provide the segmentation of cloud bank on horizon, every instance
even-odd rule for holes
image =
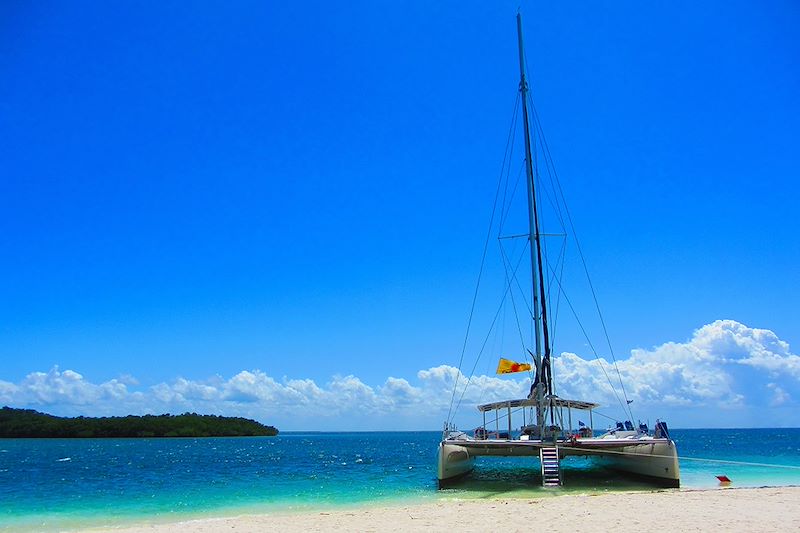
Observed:
[[[194,412],[254,418],[286,430],[352,430],[433,429],[440,427],[450,409],[454,380],[469,386],[460,388],[454,399],[461,401],[456,422],[468,428],[478,420],[475,404],[527,395],[531,377],[474,376],[469,380],[455,367],[443,365],[419,371],[414,380],[389,376],[382,385],[370,386],[354,375],[336,376],[322,386],[309,379],[275,378],[260,370],[242,371],[227,380],[218,376],[202,381],[181,379],[140,389],[136,378],[125,376],[100,383],[91,383],[76,371],[54,368],[47,372],[32,372],[17,384],[0,380],[0,405],[37,409],[59,415],[98,416]],[[752,328],[732,320],[719,320],[699,328],[686,343],[668,342],[650,350],[636,349],[617,365],[628,399],[633,400],[634,415],[653,421],[655,417],[667,418],[674,427],[713,427],[800,426],[796,400],[800,392],[800,356],[792,353],[789,346],[770,330]],[[613,417],[623,416],[618,395],[622,395],[616,371],[607,360],[585,359],[574,353],[563,353],[552,362],[559,396],[602,403],[599,411]]]

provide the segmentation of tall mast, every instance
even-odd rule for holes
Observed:
[[[534,190],[533,185],[533,174],[532,153],[530,139],[527,99],[528,88],[525,71],[521,14],[519,12],[516,17],[517,21],[519,55],[520,73],[520,83],[519,88],[522,104],[524,132],[526,179],[528,198],[530,254],[533,294],[533,312],[535,343],[535,355],[540,358],[542,354],[541,345],[541,334],[539,306],[536,245],[535,244],[536,218]]]
[[[538,359],[543,356],[540,364],[537,360],[537,370],[547,393],[552,394],[552,386],[550,376],[550,347],[547,320],[546,304],[541,246],[534,182],[534,173],[528,110],[528,85],[526,80],[521,16],[518,12],[517,20],[520,72],[520,89],[522,104],[526,165],[528,199],[531,265],[533,296],[533,315],[535,334],[536,355]]]

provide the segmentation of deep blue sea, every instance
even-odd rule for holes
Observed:
[[[440,432],[380,432],[372,433],[285,433],[275,437],[183,439],[0,439],[0,529],[41,530],[175,520],[197,516],[303,510],[348,505],[364,505],[405,499],[417,501],[445,498],[550,496],[573,491],[646,490],[653,486],[609,472],[582,458],[569,458],[562,463],[565,487],[553,490],[541,488],[537,460],[528,458],[481,458],[474,473],[452,488],[437,490],[435,463]],[[682,488],[711,488],[719,486],[715,476],[723,473],[733,480],[732,486],[800,485],[800,429],[750,429],[672,430],[681,458]],[[705,459],[731,462],[710,462]]]

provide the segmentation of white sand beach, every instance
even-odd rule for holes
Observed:
[[[666,531],[800,531],[800,487],[775,487],[771,488],[733,488],[709,490],[669,490],[649,492],[573,495],[528,499],[443,500],[419,504],[332,510],[291,514],[282,513],[201,519],[168,524],[143,524],[138,526],[102,530],[129,533],[142,531],[164,533],[233,531],[238,532],[287,531],[361,531],[365,532],[408,531],[529,531],[544,523],[547,531],[572,533],[579,530],[616,531],[662,528]]]

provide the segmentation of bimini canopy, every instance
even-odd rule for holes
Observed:
[[[477,409],[481,412],[503,409],[521,407],[536,407],[536,399],[524,399],[508,400],[479,405]],[[555,407],[563,407],[581,410],[589,410],[597,408],[600,404],[577,400],[569,400],[560,398],[555,396],[546,399]]]

